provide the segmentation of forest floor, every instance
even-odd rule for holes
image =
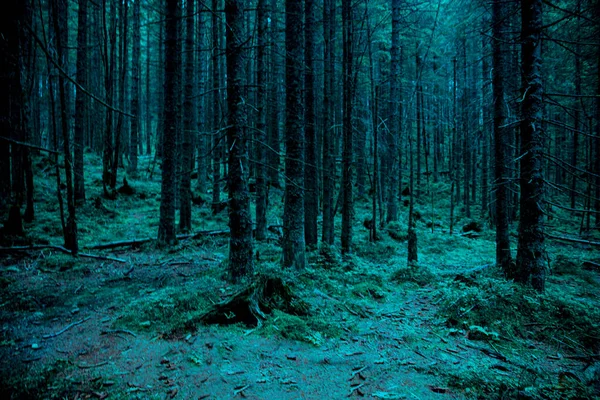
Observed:
[[[159,177],[149,178],[146,172],[128,180],[135,192],[109,200],[101,198],[99,159],[90,157],[86,172],[88,201],[77,210],[82,252],[108,258],[73,258],[51,246],[62,244],[53,174],[38,164],[36,222],[25,226],[27,238],[3,238],[0,260],[0,392],[1,398],[138,399],[339,399],[349,397],[389,399],[522,398],[600,398],[600,278],[598,249],[582,243],[548,242],[549,279],[543,296],[504,280],[494,266],[494,233],[481,219],[481,232],[462,233],[461,228],[474,220],[459,216],[455,234],[448,234],[448,186],[431,184],[423,193],[418,208],[419,265],[406,266],[406,222],[393,224],[381,230],[381,240],[371,244],[362,222],[370,214],[367,200],[357,202],[354,256],[342,262],[337,248],[322,247],[308,253],[309,265],[305,271],[280,271],[279,225],[282,193],[272,189],[269,219],[274,228],[268,241],[256,244],[257,274],[279,277],[308,311],[303,315],[293,315],[274,307],[259,326],[243,324],[231,312],[231,324],[208,325],[199,322],[206,310],[231,298],[243,288],[225,281],[228,237],[213,232],[227,229],[226,212],[212,216],[207,203],[194,206],[194,226],[200,234],[184,238],[172,249],[157,249],[152,243],[101,250],[91,248],[97,244],[156,236],[160,193]],[[577,223],[556,218],[549,222],[549,231],[576,232]],[[25,251],[5,250],[23,244],[51,247]]]

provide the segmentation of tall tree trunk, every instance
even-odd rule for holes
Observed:
[[[509,130],[505,126],[507,121],[506,108],[506,79],[508,56],[505,42],[507,34],[507,16],[506,5],[503,0],[494,0],[492,11],[492,26],[493,32],[492,47],[493,51],[492,72],[493,107],[494,162],[495,210],[496,234],[496,263],[502,270],[507,278],[512,279],[516,278],[512,260],[509,235],[508,186],[510,181],[507,172]]]
[[[342,172],[342,217],[341,250],[343,255],[347,255],[351,252],[352,240],[353,200],[353,136],[352,121],[353,104],[352,106],[354,77],[353,64],[353,35],[352,6],[350,0],[342,0],[343,49],[343,61],[342,65],[343,85],[343,129]]]
[[[212,0],[212,30],[211,34],[212,58],[212,83],[213,109],[212,113],[213,119],[213,126],[212,145],[211,149],[213,165],[212,166],[213,177],[212,194],[212,208],[214,214],[219,208],[221,193],[221,172],[222,150],[220,126],[222,113],[221,108],[220,86],[221,82],[219,61],[221,52],[220,47],[220,37],[219,20],[217,14],[219,0]]]
[[[162,174],[158,245],[172,245],[176,243],[175,217],[176,162],[177,122],[179,100],[178,99],[181,65],[179,43],[180,0],[166,0],[165,42],[164,89],[164,131],[162,135]]]
[[[401,70],[400,47],[401,7],[401,0],[392,0],[392,17],[390,75],[390,130],[391,132],[389,145],[391,169],[389,178],[387,210],[387,222],[398,221],[398,196],[400,169],[400,159],[396,158],[399,148],[399,139],[402,133],[400,129],[401,124],[400,121],[402,117],[399,106]]]
[[[129,152],[129,172],[136,174],[138,165],[138,157],[140,137],[142,112],[139,105],[140,93],[140,85],[141,63],[140,57],[141,47],[140,4],[141,0],[134,0],[133,17],[133,29],[132,70],[132,84],[131,113],[134,117],[131,121],[131,128]]]
[[[315,60],[316,44],[316,7],[315,0],[305,0],[305,47],[306,55],[305,92],[306,104],[305,127],[305,139],[306,143],[305,152],[305,169],[304,173],[305,201],[304,209],[305,213],[304,221],[305,225],[305,241],[307,246],[313,247],[317,245],[318,238],[317,225],[317,218],[319,211],[319,188],[317,164],[316,116],[315,109],[315,74],[316,64]]]
[[[59,74],[59,90],[61,117],[61,122],[63,138],[63,149],[65,166],[67,207],[68,212],[66,226],[64,232],[65,247],[70,250],[74,256],[78,254],[78,245],[76,215],[75,201],[73,185],[72,158],[70,144],[70,138],[68,126],[67,89],[65,80],[63,74]],[[61,15],[67,12],[63,8],[64,4],[59,0],[53,0],[53,8],[52,12],[53,16],[54,28],[56,34],[57,54],[59,63],[64,70],[67,66],[64,56],[64,51],[66,44],[61,42],[65,36],[61,32],[62,27],[60,23]]]
[[[285,136],[286,152],[285,173],[286,177],[283,224],[283,263],[284,267],[304,268],[306,263],[305,254],[304,213],[304,113],[303,95],[304,47],[302,18],[304,10],[304,0],[285,0],[286,24],[285,30],[286,36],[285,42],[286,52],[286,123]]]
[[[123,1],[120,6],[119,12],[121,21],[120,44],[120,59],[121,63],[119,73],[119,92],[118,96],[119,102],[119,108],[124,111],[126,107],[127,85],[128,51],[128,1]],[[117,118],[115,137],[112,159],[112,170],[111,175],[110,188],[114,191],[117,185],[118,169],[121,158],[122,150],[121,145],[125,136],[127,121],[122,113],[118,113]]]
[[[265,145],[267,141],[266,124],[267,102],[267,50],[268,22],[270,15],[267,0],[258,0],[257,9],[257,27],[258,31],[257,46],[257,121],[256,125],[257,131],[257,143],[256,186],[256,240],[265,240],[267,233],[267,212],[268,200],[267,177],[266,169],[267,163],[267,149]]]
[[[86,134],[87,102],[86,96],[81,90],[77,90],[76,95],[75,125],[74,132],[74,188],[76,201],[85,201],[84,156],[84,142]],[[77,50],[77,73],[76,77],[77,81],[82,87],[87,88],[88,61],[87,50],[87,16],[88,0],[79,0],[78,23]]]
[[[280,177],[280,107],[281,99],[280,92],[284,82],[282,82],[282,65],[285,62],[281,56],[285,51],[279,47],[279,43],[283,42],[280,33],[280,15],[277,11],[277,0],[271,0],[271,47],[270,51],[271,67],[269,86],[268,102],[270,105],[267,112],[268,126],[268,140],[269,150],[267,154],[269,187],[281,188]]]
[[[181,169],[179,187],[179,201],[180,209],[179,232],[189,232],[192,228],[192,218],[191,198],[192,194],[191,183],[191,176],[195,164],[193,158],[194,153],[193,138],[193,132],[197,129],[196,116],[196,109],[194,97],[195,81],[196,74],[195,67],[195,53],[194,44],[195,34],[194,1],[187,0],[187,5],[186,34],[184,48],[184,53],[186,56],[184,75],[184,102],[183,107],[184,111],[183,120],[184,126],[183,128],[180,159],[181,163]]]
[[[230,277],[234,282],[252,273],[253,269],[252,222],[250,211],[250,198],[246,178],[247,170],[249,166],[246,133],[246,116],[245,103],[243,94],[245,73],[244,64],[245,25],[242,0],[226,0],[225,5],[227,28],[227,82],[228,124],[227,133],[229,154],[228,163],[229,168],[228,181],[228,197],[230,238],[229,261],[228,266]]]
[[[334,73],[334,48],[335,0],[324,0],[323,11],[324,51],[324,83],[323,106],[323,159],[322,163],[323,167],[323,217],[322,240],[325,243],[330,245],[334,243],[334,216],[333,212],[334,204],[335,178],[334,139],[333,115],[334,111],[333,98],[334,82],[335,78]]]
[[[538,291],[544,291],[546,278],[543,223],[544,181],[542,167],[542,159],[543,147],[541,126],[543,105],[543,91],[541,69],[542,0],[521,0],[522,18],[522,56],[523,86],[522,101],[520,186],[521,190],[519,231],[517,261],[518,270],[517,281],[524,283],[531,283],[532,287]]]

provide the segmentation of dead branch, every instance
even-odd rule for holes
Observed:
[[[600,247],[600,242],[591,241],[587,240],[558,236],[547,234],[546,236],[549,238],[557,240],[569,242],[574,243],[586,244],[588,245]]]
[[[59,331],[58,332],[45,335],[43,335],[43,339],[47,339],[56,337],[64,333],[75,326],[79,325],[85,322],[91,318],[92,317],[87,317],[83,319],[72,323],[68,325],[64,328]]]
[[[66,248],[62,246],[52,245],[38,245],[34,246],[24,246],[4,247],[0,247],[0,253],[20,252],[27,251],[32,251],[50,249],[56,250],[69,255],[72,255],[72,252]],[[120,258],[116,258],[107,256],[95,255],[87,253],[78,253],[78,256],[85,258],[89,258],[96,259],[112,261],[123,263],[128,262],[125,260]]]

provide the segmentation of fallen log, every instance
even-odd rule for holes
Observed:
[[[598,242],[586,240],[574,238],[565,237],[561,236],[557,236],[549,234],[545,235],[549,238],[557,240],[569,242],[574,243],[586,244],[588,245],[600,247],[600,242]]]
[[[136,239],[103,243],[90,246],[87,246],[86,249],[102,250],[107,249],[112,249],[120,247],[136,246],[151,242],[157,240],[154,238],[144,238],[140,239]],[[191,238],[196,239],[203,237],[223,237],[229,235],[229,230],[205,230],[190,234],[183,234],[177,235],[177,239],[180,240],[187,239]]]
[[[24,246],[4,247],[0,247],[0,253],[20,252],[29,251],[35,251],[40,250],[51,249],[56,250],[69,255],[73,255],[71,251],[62,246],[52,245],[39,245],[35,246]],[[106,256],[96,255],[85,253],[78,253],[78,256],[85,258],[89,258],[96,259],[112,261],[123,263],[127,262],[126,260],[119,258],[112,257]]]

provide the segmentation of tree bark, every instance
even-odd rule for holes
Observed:
[[[342,170],[342,220],[341,247],[342,255],[347,255],[351,252],[352,240],[353,200],[353,139],[352,120],[353,104],[352,106],[354,77],[353,64],[353,33],[352,10],[351,0],[342,0],[343,47],[343,61],[342,65],[343,85],[343,125]]]
[[[316,118],[315,107],[315,74],[316,64],[315,60],[316,44],[316,7],[315,0],[305,0],[305,49],[306,53],[305,94],[306,107],[305,126],[305,168],[304,175],[305,197],[305,204],[304,208],[305,214],[304,220],[305,226],[305,241],[307,246],[312,247],[316,246],[318,241],[317,222],[317,218],[319,211],[319,200],[318,202],[319,188],[317,162]]]
[[[84,142],[86,134],[87,103],[87,96],[78,89],[76,95],[75,125],[74,132],[74,179],[75,201],[85,201],[84,154]],[[87,78],[88,71],[87,42],[87,16],[88,0],[79,0],[78,23],[77,50],[77,73],[76,78],[78,83],[83,87],[88,87]]]
[[[179,227],[179,231],[183,233],[191,231],[192,227],[192,216],[191,199],[192,195],[191,182],[191,175],[195,164],[193,158],[194,153],[193,140],[193,133],[196,129],[196,110],[194,98],[195,80],[196,73],[195,68],[195,53],[194,48],[195,30],[194,5],[195,1],[187,1],[186,34],[184,48],[184,53],[186,56],[184,75],[184,104],[183,127],[181,147],[180,162],[179,203],[180,212]]]
[[[228,180],[228,198],[230,237],[229,256],[229,262],[228,266],[230,278],[236,282],[253,272],[252,222],[250,212],[250,199],[246,177],[249,164],[247,149],[246,130],[246,115],[244,95],[245,32],[245,25],[243,5],[242,0],[226,0],[225,4],[227,45],[227,90],[228,116],[227,141],[229,152],[228,165],[229,169]]]
[[[140,59],[141,47],[140,4],[141,0],[134,0],[133,11],[133,30],[132,69],[132,84],[131,113],[134,117],[131,121],[131,127],[129,153],[129,172],[134,174],[137,173],[138,161],[138,157],[141,127],[141,120],[142,114],[139,102],[140,96],[140,85],[141,63]]]
[[[178,100],[181,64],[179,46],[179,34],[180,4],[179,0],[166,0],[165,43],[165,59],[164,72],[165,76],[164,95],[164,130],[162,136],[162,174],[161,193],[160,214],[158,236],[158,244],[170,246],[176,243],[175,216],[176,156]]]
[[[544,291],[546,278],[543,223],[544,181],[542,167],[542,154],[543,150],[542,129],[543,91],[541,69],[542,0],[521,0],[522,18],[522,41],[521,54],[523,77],[521,138],[521,148],[520,184],[521,190],[519,231],[517,261],[518,273],[516,280],[522,283],[530,283],[533,288],[540,292]]]
[[[334,155],[334,144],[333,111],[334,68],[334,47],[333,42],[334,38],[335,0],[324,0],[323,11],[324,51],[324,84],[323,107],[323,159],[322,163],[323,167],[323,217],[322,240],[325,243],[331,245],[334,243],[334,215],[333,213],[336,169]]]
[[[496,227],[496,263],[502,270],[507,278],[512,279],[516,278],[512,260],[509,235],[508,188],[509,183],[507,167],[508,161],[508,149],[509,131],[505,126],[507,121],[505,84],[507,69],[507,51],[505,42],[507,33],[507,17],[506,5],[503,0],[494,0],[492,8],[492,27],[493,31],[492,48],[493,53],[492,68],[493,114],[494,154],[495,217]]]
[[[285,173],[286,177],[283,224],[283,266],[287,268],[292,267],[298,269],[304,268],[306,263],[305,254],[304,213],[304,116],[303,91],[304,51],[303,28],[302,20],[304,4],[304,0],[285,0],[286,19],[285,38],[286,56],[286,125],[285,136],[286,152]]]

